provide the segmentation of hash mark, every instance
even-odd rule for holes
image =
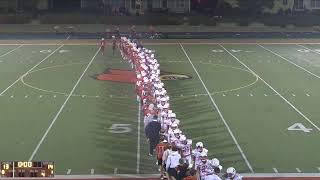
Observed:
[[[15,96],[11,95],[10,98],[13,98]]]
[[[90,174],[94,174],[94,169],[91,169],[90,172]]]
[[[317,168],[320,172],[320,167],[318,167]]]
[[[236,94],[236,96],[241,96],[238,94]]]
[[[53,97],[56,98],[58,96],[54,95]]]
[[[184,94],[180,94],[181,98],[183,95]]]
[[[291,95],[295,97],[297,95],[293,94]]]
[[[275,168],[273,168],[273,171],[276,173],[278,173],[278,170]]]
[[[308,94],[306,94],[306,96],[311,96]]]
[[[301,170],[298,168],[296,168],[296,171],[299,173],[301,173]]]
[[[264,94],[264,96],[269,96],[266,94]]]
[[[40,95],[39,98],[42,98],[44,96]]]
[[[222,94],[222,96],[227,96],[224,94]]]
[[[28,95],[25,95],[25,98],[28,98]]]
[[[250,94],[250,96],[253,96],[253,94]]]
[[[71,173],[71,169],[68,169],[67,171],[67,175],[69,175]]]
[[[118,173],[118,169],[116,168],[114,168],[114,174],[117,174]]]

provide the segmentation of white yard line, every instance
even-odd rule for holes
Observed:
[[[137,156],[136,169],[136,173],[139,174],[140,172],[140,140],[141,142],[140,136],[141,126],[140,128],[141,124],[141,103],[139,99],[138,108],[138,126],[137,130],[138,128],[137,147]]]
[[[25,76],[26,75],[39,65],[43,62],[50,57],[61,48],[64,46],[63,44],[61,45],[55,50],[47,56],[42,60],[39,62],[25,73],[20,76],[19,77],[16,81],[13,82],[13,83],[0,93],[0,97],[1,96],[9,89],[19,81],[21,77]]]
[[[203,86],[209,97],[214,107],[213,111],[217,111],[219,115],[227,129],[229,133],[237,147],[243,158],[246,164],[250,170],[250,172],[254,173],[254,171],[251,165],[243,151],[235,137],[229,126],[223,116],[219,108],[211,95],[211,94],[207,88],[201,77],[191,60],[181,43],[179,43],[182,50],[189,61],[191,65],[196,73]]]
[[[320,128],[316,125],[305,115],[297,108],[290,102],[284,97],[268,83],[263,79],[255,72],[244,63],[241,61],[228,50],[223,46],[220,44],[219,44],[223,49],[235,59],[241,64],[245,67],[253,74],[259,78],[265,84],[278,95],[291,107],[300,115],[306,120],[319,131],[320,131]]]
[[[308,73],[317,78],[320,78],[320,76],[317,75],[311,72],[303,67],[302,67],[299,65],[288,59],[273,51],[259,44],[257,45],[269,52],[277,56],[293,65],[303,70]]]
[[[56,114],[51,123],[45,132],[41,139],[32,153],[32,154],[29,159],[29,161],[32,161],[35,155],[43,142],[54,124],[58,118],[64,108],[66,104],[67,103],[74,92],[76,88],[80,82],[84,75],[87,71],[93,62],[95,58],[98,54],[100,50],[100,48],[99,48],[94,55],[91,60],[86,67],[70,92],[68,96],[62,105],[59,110]]]
[[[0,58],[5,56],[9,54],[22,47],[24,45],[19,45],[18,47],[14,48],[14,49],[9,51],[6,53],[1,55]]]

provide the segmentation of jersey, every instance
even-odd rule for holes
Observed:
[[[115,49],[116,48],[117,40],[116,39],[112,39],[112,48]]]
[[[105,47],[106,44],[105,40],[101,40],[100,42],[100,46],[103,47]]]
[[[157,158],[158,160],[162,159],[164,151],[167,149],[167,143],[162,143],[164,142],[160,143],[156,146]]]
[[[205,176],[207,176],[207,171],[210,165],[208,161],[206,161],[206,163],[201,162],[198,166],[197,168],[198,168],[200,176],[201,176],[201,179],[204,179]]]
[[[199,149],[194,149],[192,153],[195,158],[195,167],[197,167],[201,162],[201,161],[200,157],[202,152],[205,152],[203,153],[208,153],[208,150],[204,148],[203,149],[201,153],[200,151],[197,150]]]
[[[183,144],[181,148],[182,152],[182,157],[183,157],[191,156],[191,152],[192,150],[191,144],[185,144],[184,146]]]
[[[221,180],[221,179],[218,175],[214,174],[210,175],[209,175],[204,178],[204,180]]]
[[[227,178],[224,180],[242,180],[242,176],[240,174],[236,174],[233,178]]]

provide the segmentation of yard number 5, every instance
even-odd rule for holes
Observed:
[[[132,124],[111,124],[113,125],[109,128],[109,132],[112,133],[120,134],[123,133],[128,133],[132,131],[132,130],[129,126]]]

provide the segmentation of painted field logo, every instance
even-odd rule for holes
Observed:
[[[134,71],[130,70],[109,69],[108,68],[105,72],[100,74],[94,77],[98,80],[115,82],[130,83],[135,83],[136,79],[136,75],[135,75]],[[163,71],[160,75],[160,79],[164,81],[178,80],[182,80],[191,79],[192,77],[188,75],[168,72]]]

